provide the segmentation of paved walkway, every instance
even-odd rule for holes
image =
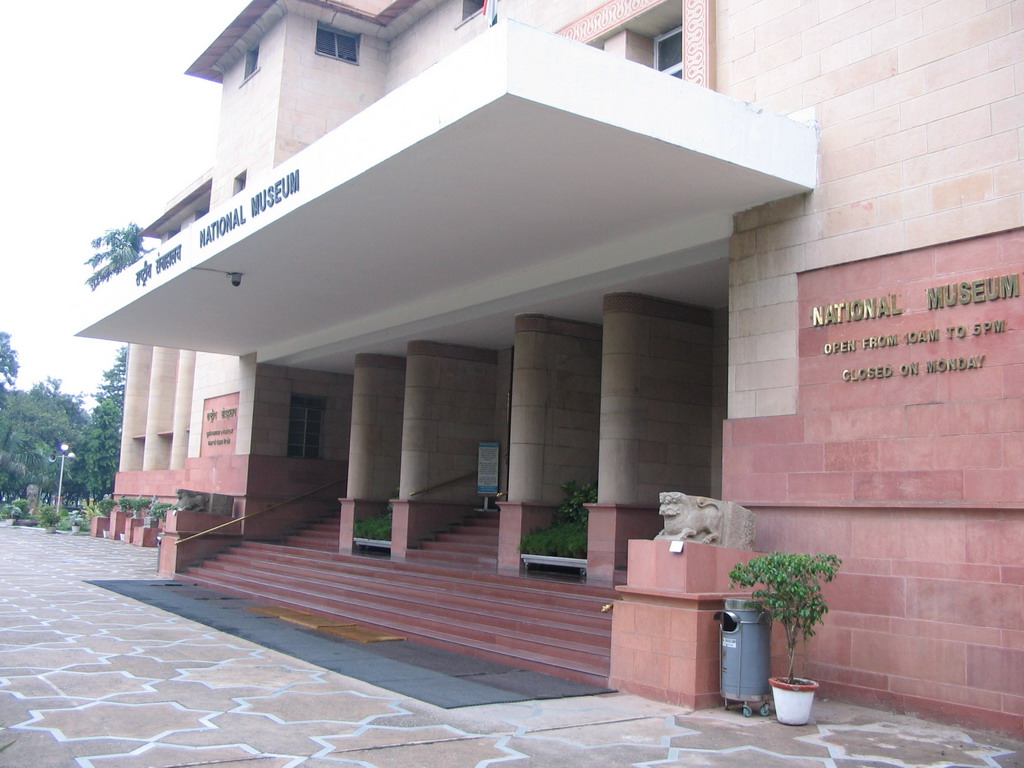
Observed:
[[[155,552],[104,540],[4,526],[0,538],[0,766],[23,768],[179,768],[202,765],[220,768],[362,766],[369,768],[573,768],[643,766],[754,766],[758,768],[878,768],[888,766],[1024,768],[1024,744],[864,708],[820,702],[815,705],[816,724],[796,728],[719,709],[694,713],[629,695],[615,694],[444,709],[353,679],[88,584],[85,580],[154,578]]]

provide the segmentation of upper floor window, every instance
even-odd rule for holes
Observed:
[[[358,63],[358,57],[360,37],[358,34],[343,31],[318,23],[317,27],[315,48],[316,53],[353,63]]]
[[[682,26],[655,37],[655,68],[675,77],[682,78],[683,74],[682,52]]]
[[[247,51],[246,55],[243,76],[243,81],[246,80],[254,74],[258,70],[259,56],[259,45]]]
[[[287,453],[288,457],[321,458],[321,431],[326,404],[325,398],[305,395],[292,394],[291,399]]]
[[[483,0],[463,0],[462,19],[466,20],[477,14],[482,13],[483,4]]]

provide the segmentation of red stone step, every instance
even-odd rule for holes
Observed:
[[[506,589],[511,589],[516,597],[522,596],[533,605],[558,607],[562,610],[572,610],[582,603],[589,612],[591,605],[601,605],[616,598],[616,593],[609,588],[577,583],[571,584],[568,593],[563,583],[544,580],[500,575],[496,573],[476,572],[468,582],[464,574],[452,574],[446,569],[423,564],[397,562],[351,555],[335,555],[326,561],[319,553],[250,541],[244,546],[262,561],[300,565],[313,563],[316,568],[328,572],[335,570],[371,579],[381,579],[381,568],[385,568],[388,583],[404,583],[412,585],[433,584],[437,589],[447,591],[457,589],[490,600],[499,600]]]
[[[611,619],[600,608],[617,597],[612,589],[585,584],[501,575],[496,573],[498,511],[479,512],[408,552],[405,562],[338,554],[339,525],[336,512],[285,538],[281,543],[247,542],[210,560],[185,574],[198,584],[271,603],[358,622],[379,630],[394,632],[426,644],[589,683],[606,685],[609,668]]]
[[[558,674],[568,678],[605,685],[608,673],[609,633],[585,635],[568,621],[563,631],[532,621],[529,616],[492,621],[483,611],[474,612],[435,604],[428,611],[414,601],[382,597],[379,592],[334,590],[319,583],[311,583],[308,575],[280,578],[259,567],[258,552],[243,553],[243,558],[253,567],[241,570],[236,563],[225,563],[218,567],[215,560],[186,574],[197,583],[253,598],[357,621],[380,629],[401,633],[438,647],[450,647],[485,658],[500,658],[505,663]],[[510,629],[510,622],[519,625]]]
[[[302,574],[275,573],[271,579],[265,579],[267,571],[259,565],[244,567],[224,562],[211,563],[204,569],[207,573],[222,572],[221,582],[236,583],[240,580],[258,581],[262,578],[270,586],[268,591],[287,595],[292,599],[314,599],[320,611],[337,615],[356,606],[368,607],[376,616],[394,612],[423,623],[440,622],[451,630],[457,627],[463,635],[476,637],[500,633],[511,643],[516,638],[525,640],[531,645],[555,644],[560,649],[580,650],[594,654],[607,653],[602,648],[608,640],[608,627],[593,629],[575,625],[569,632],[565,623],[559,623],[557,615],[550,613],[544,616],[526,606],[501,612],[482,610],[479,602],[474,606],[447,596],[440,599],[431,598],[425,590],[413,591],[374,589],[371,593],[360,589],[323,581],[313,584]],[[325,610],[332,605],[342,607]]]

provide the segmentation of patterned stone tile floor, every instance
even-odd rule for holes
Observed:
[[[973,733],[875,710],[824,702],[815,704],[816,724],[795,728],[721,709],[694,713],[629,695],[616,694],[443,709],[344,676],[85,583],[89,579],[154,579],[155,552],[104,540],[4,526],[0,538],[0,766],[16,768],[179,768],[197,766],[270,768],[356,766],[367,768],[561,768],[678,766],[784,768],[859,768],[1024,767],[1024,744],[989,734]]]

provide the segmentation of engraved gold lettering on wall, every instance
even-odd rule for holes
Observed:
[[[896,294],[886,296],[851,300],[817,306],[812,309],[812,326],[816,327],[895,316],[903,314]]]
[[[929,288],[927,292],[929,310],[933,310],[962,305],[1020,297],[1020,274],[1009,274],[974,281],[955,283]]]
[[[987,359],[985,354],[972,354],[968,351],[942,355],[949,343],[970,342],[975,339],[1006,333],[1010,328],[1006,317],[991,317],[975,322],[945,325],[924,323],[922,327],[895,333],[881,332],[830,341],[822,345],[822,354],[827,357],[842,357],[848,361],[839,377],[846,383],[880,381],[923,375],[967,372],[983,368]],[[1000,300],[1020,298],[1021,273],[1012,273],[933,286],[925,290],[924,311],[949,310]],[[896,317],[904,313],[903,299],[898,293],[881,296],[825,303],[811,307],[811,328],[819,328],[842,324]],[[923,351],[935,344],[940,345],[939,353],[922,360],[880,361],[866,360],[862,363],[849,364],[866,353],[904,347]]]
[[[204,401],[204,418],[203,433],[200,456],[215,456],[235,453],[236,434],[237,426],[239,394],[233,393]]]

